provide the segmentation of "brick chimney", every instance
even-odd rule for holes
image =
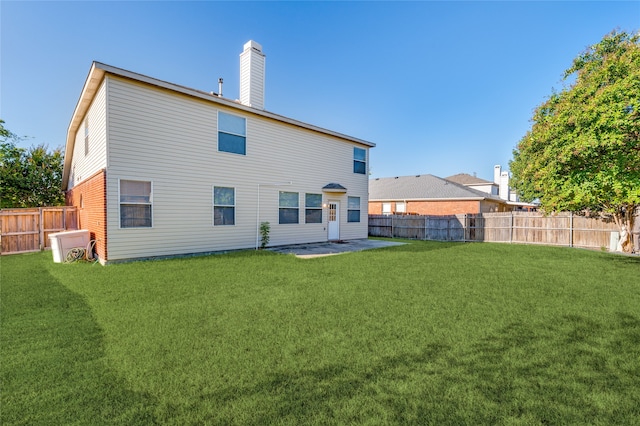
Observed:
[[[256,42],[251,40],[244,44],[244,49],[240,56],[240,102],[245,105],[262,110],[264,109],[265,67],[265,56],[262,52],[262,46]]]

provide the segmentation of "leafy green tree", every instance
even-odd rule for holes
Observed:
[[[26,149],[15,145],[22,139],[4,127],[4,121],[0,119],[0,208],[32,207],[64,205],[64,194],[61,187],[64,156],[60,147],[52,152],[43,144]]]
[[[543,210],[548,212],[563,211],[607,213],[612,215],[624,238],[623,245],[629,251],[628,236],[633,224],[633,213],[640,204],[640,34],[614,31],[573,60],[572,66],[563,73],[565,83],[572,77],[576,78],[559,93],[554,93],[534,111],[531,128],[519,142],[513,153],[510,169],[513,175],[512,183],[524,200],[539,199]]]
[[[0,119],[0,139],[1,137],[3,141],[8,138],[12,137],[13,135],[9,130],[4,127],[4,120]]]

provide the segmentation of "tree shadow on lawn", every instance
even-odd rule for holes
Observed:
[[[607,325],[579,315],[566,315],[548,322],[535,324],[515,322],[461,350],[457,345],[431,344],[416,352],[384,357],[365,365],[332,365],[300,371],[293,374],[275,373],[268,380],[244,387],[232,386],[203,396],[203,400],[231,410],[220,412],[216,421],[227,422],[232,411],[242,407],[252,414],[242,421],[247,424],[348,422],[367,423],[378,420],[382,423],[407,424],[488,424],[519,422],[538,424],[632,424],[640,417],[640,370],[637,347],[640,342],[640,319],[626,313],[619,313],[614,321]]]
[[[85,300],[61,284],[48,272],[46,266],[37,263],[42,257],[34,257],[31,263],[7,257],[2,259],[2,364],[0,371],[2,378],[2,410],[0,421],[3,425],[24,424],[157,424],[153,411],[156,404],[152,397],[127,389],[127,383],[105,364],[104,336]]]
[[[614,264],[622,266],[632,265],[640,267],[640,256],[636,255],[607,253],[608,257]]]
[[[616,319],[609,326],[580,315],[566,315],[553,321],[536,325],[521,323],[514,323],[503,329],[498,335],[487,337],[475,345],[476,352],[462,358],[460,364],[469,374],[481,379],[483,395],[497,406],[506,403],[511,408],[503,415],[518,416],[522,413],[535,414],[536,422],[555,424],[564,423],[599,423],[611,424],[627,423],[640,416],[640,369],[637,351],[640,333],[640,321],[631,315],[619,312]]]

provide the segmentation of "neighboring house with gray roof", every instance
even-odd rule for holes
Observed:
[[[497,165],[494,168],[494,180],[493,182],[482,179],[463,173],[450,176],[445,179],[455,183],[463,185],[467,187],[487,193],[505,200],[509,210],[528,211],[533,211],[537,210],[538,205],[531,203],[521,202],[516,193],[509,185],[509,172],[501,170],[501,166]]]
[[[493,195],[429,174],[419,175],[369,179],[369,214],[409,214],[432,215],[472,214],[494,212],[500,212],[512,210],[506,201],[501,199],[497,195]]]
[[[499,187],[498,183],[486,180],[464,173],[461,173],[444,178],[445,179],[458,184],[493,195],[498,196],[499,194]]]

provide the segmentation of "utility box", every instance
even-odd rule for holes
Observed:
[[[90,240],[89,230],[75,230],[73,231],[68,231],[55,233],[49,235],[54,263],[60,263],[64,262],[69,251],[74,248],[81,248],[87,251]],[[87,256],[91,256],[91,254],[87,252]]]
[[[617,248],[620,237],[620,233],[617,231],[612,231],[610,235],[610,244],[609,251],[613,252],[617,251]]]

